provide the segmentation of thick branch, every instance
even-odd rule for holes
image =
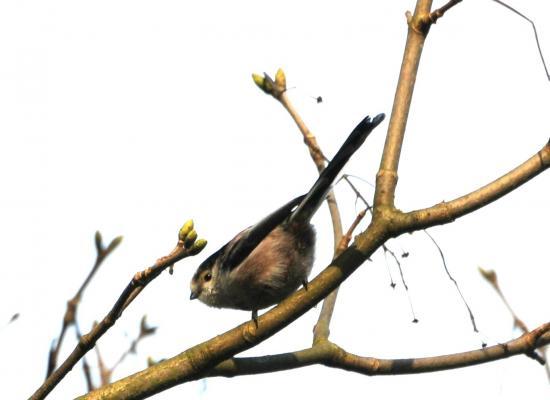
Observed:
[[[432,226],[447,223],[476,210],[500,198],[528,181],[550,167],[550,143],[547,143],[542,149],[526,161],[511,171],[492,182],[470,193],[449,202],[443,202],[432,207],[403,214],[400,222],[401,226],[398,230],[399,234],[403,233],[403,229],[408,232],[424,229]]]
[[[328,365],[368,375],[389,375],[431,372],[470,366],[506,358],[511,356],[531,353],[534,349],[550,343],[550,323],[546,323],[538,328],[516,339],[506,343],[471,351],[441,356],[412,359],[386,360],[367,357],[360,357],[343,351],[333,360]]]
[[[550,343],[550,323],[546,323],[533,331],[529,332],[514,340],[481,349],[441,356],[405,359],[381,359],[370,357],[363,357],[349,353],[333,343],[326,341],[311,348],[289,353],[259,357],[251,357],[233,358],[222,362],[208,372],[205,376],[219,376],[228,377],[275,372],[319,364],[352,371],[367,375],[394,375],[431,372],[446,370],[490,362],[518,355],[527,354],[538,348]]]
[[[408,34],[390,120],[381,162],[377,176],[376,188],[374,200],[374,206],[383,205],[393,207],[395,190],[397,182],[397,173],[400,155],[417,74],[423,47],[430,25],[429,16],[432,0],[418,0],[413,17],[408,15]]]

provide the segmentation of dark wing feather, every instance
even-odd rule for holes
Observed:
[[[222,264],[223,269],[231,270],[238,266],[258,245],[269,233],[288,218],[294,208],[304,199],[305,194],[292,200],[273,212],[256,224],[248,228],[231,241],[225,246],[226,250]],[[236,241],[232,246],[232,242]]]

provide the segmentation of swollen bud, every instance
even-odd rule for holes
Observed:
[[[207,240],[203,239],[199,239],[195,241],[192,247],[189,251],[190,256],[191,255],[195,255],[199,253],[205,248],[207,244]]]
[[[118,236],[112,240],[105,251],[110,252],[112,251],[122,242],[123,238],[122,236]]]
[[[264,84],[265,80],[264,77],[258,74],[254,73],[252,73],[252,77],[255,84],[261,89],[265,92],[265,89]]]
[[[189,233],[193,230],[194,226],[193,220],[188,220],[188,221],[184,223],[184,224],[180,229],[178,235],[179,240],[185,240]]]
[[[486,270],[480,267],[478,267],[478,269],[481,275],[489,282],[494,285],[496,285],[498,284],[496,272],[493,270]]]
[[[184,246],[186,249],[190,249],[193,245],[198,236],[197,232],[194,229],[189,232],[184,240]]]
[[[275,82],[279,89],[284,90],[282,91],[286,90],[286,77],[284,71],[280,68],[279,68],[276,73],[275,78]]]
[[[94,240],[97,252],[99,253],[104,250],[103,249],[102,234],[98,231],[95,232]]]

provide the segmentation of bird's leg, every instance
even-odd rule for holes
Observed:
[[[256,310],[252,310],[252,316],[251,316],[253,321],[254,321],[256,328],[258,328],[258,311]]]
[[[305,290],[307,291],[308,289],[308,282],[307,278],[305,278],[302,280],[302,284]]]

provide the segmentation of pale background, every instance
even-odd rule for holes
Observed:
[[[50,341],[58,334],[65,305],[87,274],[94,258],[93,233],[100,229],[106,241],[123,234],[125,240],[105,264],[85,293],[78,317],[84,332],[94,321],[103,317],[133,274],[170,250],[183,221],[193,217],[199,234],[210,241],[205,253],[176,265],[174,276],[164,274],[146,289],[99,344],[109,365],[137,333],[140,316],[145,313],[159,332],[141,344],[137,354],[115,371],[116,380],[145,367],[147,356],[167,358],[249,319],[249,313],[214,309],[189,300],[188,282],[198,263],[238,231],[305,190],[315,180],[315,170],[293,122],[278,104],[255,87],[249,74],[285,68],[291,97],[327,155],[332,155],[358,121],[367,114],[390,113],[406,35],[405,10],[414,8],[414,1],[189,2],[167,1],[4,1],[0,2],[0,302],[0,397],[7,399],[27,398],[43,381]],[[549,320],[548,210],[550,175],[545,173],[507,197],[450,225],[430,230],[444,250],[450,268],[475,312],[482,335],[474,334],[460,298],[444,272],[436,249],[422,232],[391,241],[392,249],[412,253],[403,263],[413,305],[421,323],[414,326],[403,285],[391,290],[383,253],[378,252],[343,285],[334,317],[331,340],[359,355],[396,358],[445,354],[479,348],[482,339],[492,344],[518,336],[510,316],[490,286],[479,277],[477,266],[498,270],[501,285],[516,311],[532,329]],[[432,28],[424,50],[400,165],[397,207],[408,210],[455,198],[493,179],[534,154],[550,137],[548,114],[550,91],[529,24],[492,1],[464,1]],[[479,366],[431,374],[389,377],[368,377],[319,366],[268,375],[191,382],[155,396],[160,399],[253,399],[363,397],[446,399],[472,397],[498,399],[547,398],[549,391],[544,369],[525,356]],[[309,347],[319,306],[270,340],[245,353],[259,356]],[[386,120],[345,169],[373,183],[384,139]],[[550,59],[550,4],[546,1],[508,1],[536,20],[545,56]],[[329,262],[332,244],[329,214],[324,206],[314,220],[320,233],[315,274]],[[51,394],[52,399],[71,398],[85,391],[80,363]],[[357,211],[351,191],[342,183],[336,190],[348,226]],[[72,329],[63,347],[62,360],[75,344]],[[372,197],[372,186],[356,181],[365,196]],[[14,312],[22,313],[19,321],[5,325]],[[398,280],[398,271],[390,261],[391,274]],[[309,96],[324,96],[322,105]]]

